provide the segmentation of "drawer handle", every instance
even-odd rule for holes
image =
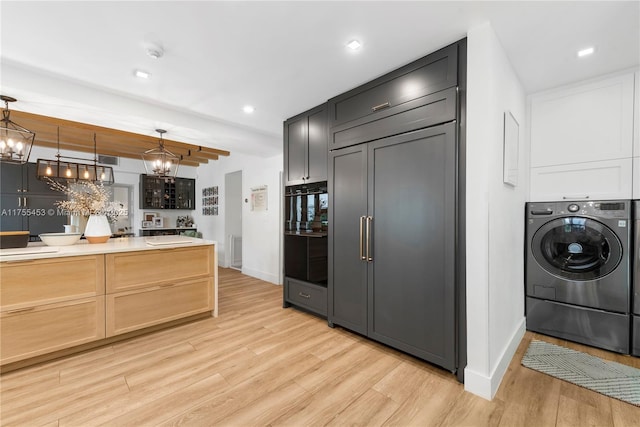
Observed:
[[[13,314],[23,312],[33,311],[35,308],[33,305],[32,307],[28,307],[14,310],[8,311],[7,314]]]
[[[583,199],[589,199],[589,196],[587,195],[585,196],[581,196],[583,197],[577,196],[563,196],[563,200]]]
[[[388,107],[390,106],[390,102],[386,102],[372,107],[372,111],[374,111],[374,112]]]
[[[306,294],[302,292],[299,292],[298,294],[299,296],[304,298],[309,299],[311,298],[310,294]]]

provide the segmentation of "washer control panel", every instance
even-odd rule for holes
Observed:
[[[603,218],[620,219],[630,219],[631,213],[630,201],[575,201],[571,202],[544,202],[528,203],[527,217],[531,218],[544,216],[551,217],[566,215],[583,215]]]

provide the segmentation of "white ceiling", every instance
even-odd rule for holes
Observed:
[[[640,1],[469,2],[443,1],[314,2],[122,1],[0,1],[1,45],[0,93],[20,99],[11,108],[152,135],[158,126],[169,130],[167,138],[219,148],[268,156],[280,152],[283,120],[463,37],[471,27],[490,21],[527,93],[533,92],[635,66],[640,63]],[[165,56],[154,61],[145,51],[151,44],[163,47]],[[593,44],[597,53],[588,58],[578,59],[575,51]],[[344,44],[355,37],[364,44],[358,53],[349,52]],[[153,74],[147,82],[132,75],[137,67]],[[257,108],[251,116],[242,112],[245,103]]]

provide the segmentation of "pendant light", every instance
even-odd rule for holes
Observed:
[[[27,163],[35,138],[35,133],[21,126],[10,120],[10,111],[8,105],[9,102],[15,102],[17,99],[4,95],[0,95],[0,100],[5,102],[5,108],[2,112],[2,118],[0,122],[0,161],[5,162],[22,164]]]
[[[87,181],[109,185],[114,184],[114,176],[112,167],[97,164],[97,145],[96,136],[95,132],[93,137],[94,147],[94,156],[92,164],[73,162],[61,159],[86,160],[90,160],[81,158],[61,156],[60,151],[60,130],[58,126],[57,133],[57,151],[55,160],[41,159],[37,160],[36,174],[37,178],[42,180],[47,178],[55,180],[63,180],[76,182],[81,181]]]
[[[169,178],[174,178],[177,174],[180,158],[166,149],[164,146],[163,134],[167,132],[165,129],[155,129],[160,134],[159,145],[158,147],[145,151],[142,155],[143,161],[147,175]]]

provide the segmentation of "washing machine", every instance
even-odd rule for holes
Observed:
[[[526,323],[529,330],[625,354],[630,353],[631,315],[631,292],[632,204],[630,200],[613,201],[574,201],[526,203]]]
[[[632,332],[631,353],[635,356],[640,357],[640,200],[635,200],[633,203],[633,207],[634,217],[633,226],[635,238],[634,239],[634,245],[632,251],[632,255],[634,259],[632,276],[633,280],[632,292],[633,298],[632,321]]]

